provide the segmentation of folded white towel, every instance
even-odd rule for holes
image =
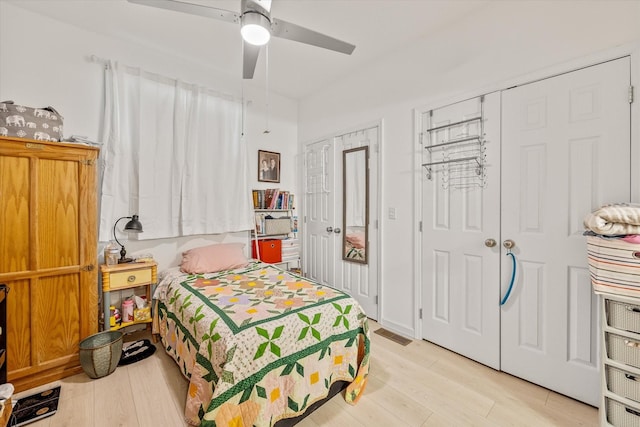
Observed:
[[[583,223],[586,228],[600,235],[617,235],[640,234],[640,206],[623,203],[604,206],[585,216]]]

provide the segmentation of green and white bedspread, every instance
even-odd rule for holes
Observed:
[[[327,396],[331,384],[337,381],[350,381],[345,396],[347,402],[355,404],[364,390],[368,374],[370,345],[367,318],[359,304],[346,294],[264,263],[253,262],[245,268],[208,274],[188,275],[173,269],[163,272],[155,296],[158,300],[157,329],[167,352],[174,358],[189,381],[185,417],[190,424],[206,426],[271,426],[278,420],[300,415],[313,403]]]

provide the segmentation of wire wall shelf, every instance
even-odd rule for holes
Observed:
[[[444,189],[455,188],[486,187],[486,152],[483,123],[483,108],[484,98],[481,97],[480,115],[449,124],[429,128],[420,135],[425,151],[424,157],[425,161],[422,165],[425,169],[427,179],[433,180],[435,175],[439,175],[441,184]],[[430,111],[430,121],[434,112]]]

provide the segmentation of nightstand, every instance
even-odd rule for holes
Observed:
[[[145,262],[141,263],[130,263],[114,265],[101,264],[102,282],[104,323],[103,330],[115,330],[135,324],[146,323],[150,325],[152,321],[152,315],[147,319],[130,322],[124,322],[119,325],[114,326],[110,326],[109,322],[110,318],[110,292],[117,291],[139,287],[146,287],[146,294],[149,308],[152,304],[152,286],[157,283],[157,264],[154,262]]]

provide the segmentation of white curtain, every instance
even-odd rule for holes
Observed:
[[[252,219],[248,183],[246,143],[242,137],[242,105],[240,101],[199,86],[178,81],[110,61],[105,72],[105,98],[103,144],[102,158],[104,163],[100,224],[100,241],[112,240],[113,224],[119,217],[139,214],[145,232],[136,236],[140,239],[164,238],[200,234],[212,234],[247,230],[252,227]]]

